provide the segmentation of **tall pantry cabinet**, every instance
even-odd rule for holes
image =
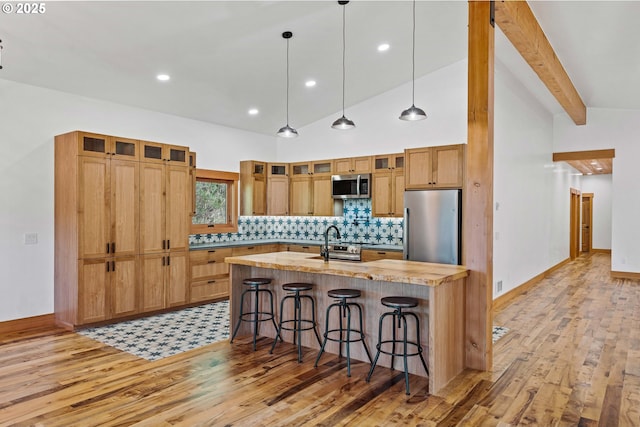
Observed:
[[[164,213],[162,209],[148,218],[149,211],[143,212],[141,180],[145,164],[141,141],[83,132],[72,132],[55,137],[55,304],[56,322],[61,326],[71,329],[79,325],[101,322],[150,310],[141,303],[146,291],[145,276],[140,272],[145,261],[141,235],[146,237],[140,225],[152,222],[160,226]],[[184,225],[178,225],[180,235],[176,248],[183,251],[184,289],[187,283],[186,252],[188,248],[188,197],[190,185],[182,184],[185,209]],[[162,190],[150,197],[159,200],[165,197],[165,188],[160,183]],[[163,307],[170,305],[170,299],[163,295]],[[169,249],[159,251],[166,257]],[[181,266],[179,260],[173,264]]]

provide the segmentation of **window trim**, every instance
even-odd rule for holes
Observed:
[[[230,222],[226,224],[217,224],[213,227],[206,224],[190,224],[190,234],[207,234],[230,233],[234,233],[238,231],[238,191],[239,173],[213,170],[201,169],[196,168],[193,180],[193,199],[195,208],[195,185],[198,179],[225,181],[227,184],[227,207],[230,218]]]

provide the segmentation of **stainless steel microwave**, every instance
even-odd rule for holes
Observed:
[[[335,199],[362,198],[370,198],[371,180],[371,174],[352,174],[350,175],[333,175],[331,180],[332,184],[332,197]]]

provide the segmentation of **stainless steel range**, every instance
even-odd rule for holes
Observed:
[[[328,244],[329,252],[329,258],[332,259],[354,261],[361,261],[361,245],[353,243],[346,243],[342,244]]]

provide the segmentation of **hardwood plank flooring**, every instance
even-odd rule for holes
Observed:
[[[297,363],[295,346],[281,343],[270,356],[271,339],[260,338],[258,352],[251,351],[250,339],[241,339],[232,345],[225,341],[152,362],[122,352],[72,332],[45,329],[0,336],[0,425],[26,426],[289,426],[318,425],[383,426],[387,425],[436,426],[640,426],[640,283],[632,280],[610,278],[610,254],[593,254],[569,263],[495,313],[494,322],[511,330],[494,345],[494,367],[491,372],[465,371],[446,387],[444,397],[429,395],[427,379],[411,375],[412,396],[405,396],[402,373],[378,367],[369,385],[364,381],[369,365],[354,360],[351,379],[346,376],[346,362],[326,354],[318,368],[313,368],[316,352],[306,349],[302,365]]]

